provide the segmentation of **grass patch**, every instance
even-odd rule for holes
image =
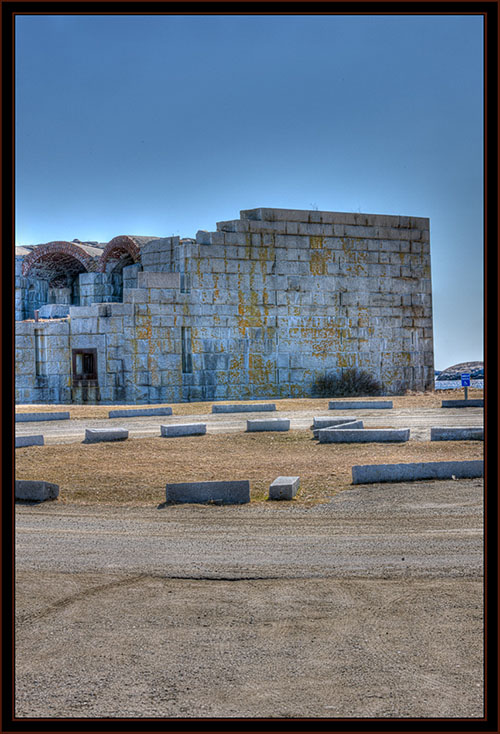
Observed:
[[[410,442],[399,444],[319,444],[312,440],[310,431],[293,430],[286,433],[242,433],[196,436],[167,439],[158,437],[128,440],[124,442],[95,444],[69,444],[26,447],[16,450],[16,479],[41,479],[58,484],[60,488],[60,501],[81,504],[101,504],[143,506],[157,505],[165,501],[165,484],[171,482],[249,479],[252,501],[265,502],[271,482],[279,475],[297,475],[301,477],[301,486],[294,502],[304,504],[324,501],[352,485],[351,467],[356,464],[465,460],[483,459],[483,443],[475,441],[447,442]]]

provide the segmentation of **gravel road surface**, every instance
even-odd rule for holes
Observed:
[[[327,504],[310,507],[259,504],[237,507],[176,506],[148,508],[76,506],[59,502],[16,506],[17,631],[16,636],[16,712],[17,716],[198,718],[479,717],[483,715],[482,555],[482,480],[461,480],[361,486],[344,491]]]
[[[24,422],[16,424],[16,436],[44,434],[45,444],[82,442],[87,428],[123,427],[129,430],[130,439],[160,434],[160,424],[169,425],[179,423],[207,423],[207,433],[235,432],[245,431],[247,418],[277,417],[290,419],[292,429],[307,429],[312,425],[313,417],[320,414],[347,418],[352,413],[354,417],[362,419],[366,427],[411,428],[411,440],[430,441],[430,428],[434,426],[453,427],[482,427],[484,412],[482,408],[453,409],[423,408],[416,410],[406,408],[402,409],[382,410],[331,411],[325,410],[321,413],[310,410],[281,411],[270,413],[223,414],[176,416],[119,418],[109,419],[76,419],[61,421]]]

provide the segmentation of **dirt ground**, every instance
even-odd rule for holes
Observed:
[[[17,506],[17,541],[16,712],[19,717],[314,718],[482,717],[483,711],[482,550],[482,480],[459,480],[354,487],[335,496],[329,503],[309,506],[257,503],[239,507],[182,506],[157,508],[61,505]]]
[[[411,425],[413,439],[403,444],[318,445],[307,428],[313,415],[327,415],[327,401],[285,401],[294,429],[282,434],[249,434],[241,431],[245,417],[212,416],[208,435],[167,440],[151,433],[159,427],[140,418],[134,440],[100,445],[81,445],[82,425],[89,421],[104,425],[107,413],[74,415],[71,421],[16,425],[16,433],[47,433],[47,446],[16,449],[16,477],[42,478],[61,484],[58,502],[16,505],[16,716],[21,717],[214,719],[453,718],[480,718],[483,714],[483,480],[454,480],[351,486],[352,464],[483,458],[483,442],[429,442],[429,425],[482,425],[482,409],[440,411],[442,395],[406,396],[394,411],[366,411],[363,418],[367,427]],[[165,506],[165,482],[221,478],[251,479],[251,504],[240,506]],[[297,500],[277,503],[265,501],[269,484],[279,474],[302,476]],[[190,404],[187,415],[203,415],[203,406]]]

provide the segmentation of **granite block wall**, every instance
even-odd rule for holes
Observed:
[[[81,307],[71,306],[68,319],[50,322],[21,322],[16,329],[16,355],[19,364],[17,394],[18,402],[45,402],[49,393],[54,401],[139,403],[310,396],[317,376],[351,367],[367,370],[380,380],[387,394],[433,388],[433,355],[429,220],[420,218],[277,209],[242,210],[240,219],[217,223],[217,232],[198,232],[195,239],[164,238],[149,241],[141,250],[141,261],[123,269],[123,303],[113,302],[111,273],[86,273],[79,276]],[[91,384],[79,384],[72,373],[72,354],[74,349],[96,349],[97,379]]]

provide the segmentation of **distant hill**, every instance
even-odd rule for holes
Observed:
[[[439,373],[439,375],[435,378],[439,381],[446,380],[459,380],[462,373],[469,373],[472,380],[473,379],[484,379],[484,361],[472,361],[470,362],[459,363],[449,367]]]

